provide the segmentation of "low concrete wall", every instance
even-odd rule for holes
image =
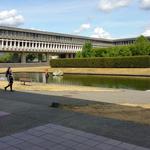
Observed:
[[[0,63],[0,68],[6,68],[10,66],[10,67],[15,68],[29,67],[36,67],[49,66],[49,63],[45,62],[47,63]]]

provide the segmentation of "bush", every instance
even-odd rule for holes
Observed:
[[[109,51],[105,48],[93,48],[93,50],[95,53],[95,57],[105,57],[108,52],[106,51]]]
[[[15,63],[20,62],[20,55],[17,53],[2,53],[4,54],[0,55],[0,63]]]
[[[82,51],[79,56],[77,53],[77,58],[81,58],[83,57],[87,58],[94,57],[113,57],[130,56],[137,56],[146,55],[150,55],[150,44],[149,40],[145,37],[143,36],[139,36],[141,37],[137,38],[134,44],[122,46],[117,46],[102,48],[101,47],[95,48],[91,48],[93,47],[89,44],[91,43],[85,43],[83,47]]]
[[[133,50],[134,50],[133,53],[133,55],[149,55],[150,53],[150,43],[148,39],[143,36],[140,36],[140,37],[136,39]]]
[[[132,56],[132,51],[130,49],[131,46],[118,46],[114,47],[102,48],[95,48],[93,49],[95,53],[95,57],[115,57],[128,56]]]
[[[86,42],[83,46],[81,54],[82,54],[82,57],[89,57],[87,58],[91,57],[94,57],[95,55],[93,50],[93,46],[90,42]]]
[[[11,58],[12,60],[12,55],[10,53],[6,53],[0,56],[0,63],[5,63],[10,62]]]
[[[132,53],[129,47],[130,46],[124,46],[120,47],[120,48],[118,52],[118,55],[121,56],[132,56]]]
[[[82,53],[83,52],[79,51],[77,52],[75,57],[78,58],[82,58]]]
[[[75,68],[149,68],[150,66],[150,56],[133,56],[135,57],[130,56],[128,57],[116,57],[98,58],[87,58],[69,59],[53,59],[50,61],[50,65],[53,67],[61,67],[68,68],[66,67]]]

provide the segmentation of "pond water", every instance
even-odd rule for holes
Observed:
[[[48,80],[48,83],[53,83],[67,85],[73,85],[88,86],[96,87],[115,88],[125,89],[144,90],[150,90],[150,78],[138,77],[128,77],[110,76],[91,75],[67,75],[66,73],[66,75],[59,77],[53,77],[51,74]],[[44,73],[14,73],[14,76],[15,80],[19,80],[20,77],[24,77],[25,76],[30,78],[35,82],[45,83],[46,82],[45,75]],[[5,76],[1,74],[0,77]]]

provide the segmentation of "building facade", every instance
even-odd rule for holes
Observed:
[[[44,53],[47,55],[47,59],[48,58],[52,56],[57,56],[65,58],[73,58],[77,52],[82,50],[82,47],[86,41],[90,41],[93,45],[95,47],[105,47],[112,46],[112,44],[113,44],[111,40],[99,39],[90,38],[86,37],[78,36],[63,34],[49,32],[32,30],[9,27],[6,27],[0,26],[0,51],[3,52],[17,52],[22,54],[21,61],[25,62],[26,53]]]
[[[89,37],[80,36],[65,34],[49,32],[35,30],[23,29],[19,28],[9,27],[0,26],[0,52],[16,52],[21,53],[21,62],[25,63],[26,61],[26,53],[38,53],[38,54],[42,53],[46,54],[47,58],[47,62],[52,56],[56,56],[64,58],[73,58],[77,52],[82,50],[82,46],[83,46],[85,42],[91,42],[94,48],[95,47],[107,47],[115,45],[123,45],[132,44],[135,40],[135,38],[127,39],[110,40],[106,39],[91,38]]]

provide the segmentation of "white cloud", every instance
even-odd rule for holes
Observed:
[[[148,29],[147,29],[141,34],[145,36],[150,36],[150,28]]]
[[[18,26],[24,23],[24,17],[22,15],[18,14],[17,10],[14,9],[10,10],[0,11],[0,25],[7,26]]]
[[[111,35],[101,27],[96,27],[94,30],[94,32],[92,36],[91,37],[97,38],[101,38],[112,39]]]
[[[113,10],[121,7],[125,7],[129,5],[132,0],[100,0],[99,7],[100,10],[105,12],[109,12]]]
[[[87,30],[91,28],[91,25],[88,23],[84,24],[83,24],[79,27],[80,28],[74,31],[76,33],[81,33],[83,31]]]
[[[140,0],[141,2],[141,6],[139,6],[143,9],[147,9],[146,10],[150,9],[150,0]]]

